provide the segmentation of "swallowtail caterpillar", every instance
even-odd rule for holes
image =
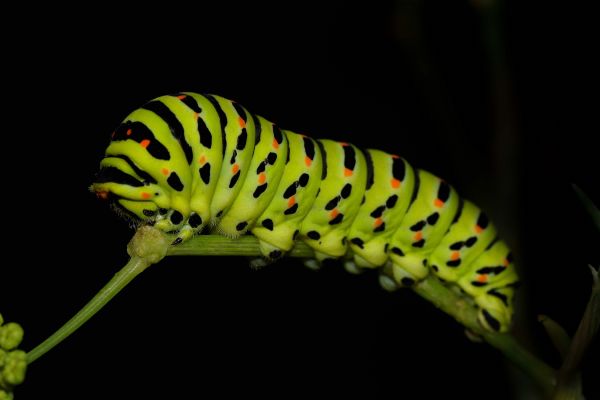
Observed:
[[[413,167],[402,157],[377,150],[362,150],[349,143],[312,138],[283,129],[234,102],[218,96],[185,92],[156,98],[131,113],[114,131],[92,188],[99,198],[109,201],[118,212],[141,224],[152,224],[162,231],[177,233],[173,246],[201,233],[216,233],[234,238],[250,233],[259,239],[261,253],[267,262],[280,258],[299,240],[306,242],[315,251],[316,259],[307,261],[314,266],[326,258],[344,258],[347,270],[377,268],[380,272],[380,283],[388,290],[410,285],[432,273],[448,284],[459,289],[477,305],[480,325],[491,331],[507,331],[511,321],[515,288],[518,280],[510,251],[486,216],[476,205],[460,197],[452,186],[429,172]]]

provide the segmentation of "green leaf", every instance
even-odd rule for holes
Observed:
[[[554,345],[560,354],[562,359],[564,359],[571,345],[571,339],[563,328],[556,322],[549,317],[545,315],[538,315],[538,321],[541,322]]]

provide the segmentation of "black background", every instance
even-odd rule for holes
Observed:
[[[383,1],[358,4],[337,1],[320,4],[209,7],[202,5],[141,6],[134,12],[91,5],[80,9],[38,9],[3,15],[17,25],[4,31],[2,48],[4,187],[2,199],[5,219],[4,257],[0,271],[0,310],[7,320],[20,321],[27,333],[22,348],[32,349],[71,316],[127,261],[125,246],[133,231],[87,191],[112,131],[127,114],[153,97],[182,90],[217,94],[233,99],[287,129],[399,153],[413,164],[448,179],[460,193],[487,210],[514,251],[523,279],[515,333],[546,361],[558,366],[558,357],[534,317],[547,313],[573,334],[586,303],[591,283],[586,263],[599,264],[598,234],[569,185],[576,182],[597,201],[597,192],[597,62],[591,59],[597,48],[590,10],[508,1],[496,16],[505,46],[490,53],[486,2]],[[468,342],[458,324],[408,290],[390,294],[379,289],[375,272],[352,277],[335,263],[315,273],[290,258],[259,271],[250,270],[246,258],[169,258],[145,272],[75,334],[30,367],[25,384],[16,391],[17,399],[59,398],[222,398],[233,396],[332,398],[399,398],[417,390],[420,397],[450,395],[465,398],[515,398],[531,390],[519,374],[507,369],[501,355],[489,346]],[[587,357],[583,378],[588,399],[597,388],[598,343]],[[499,66],[493,53],[505,56],[505,67]]]

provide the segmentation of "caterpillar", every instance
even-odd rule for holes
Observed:
[[[380,269],[379,283],[388,290],[412,285],[432,272],[443,282],[458,290],[478,308],[478,320],[486,330],[504,332],[509,330],[518,278],[510,250],[484,212],[471,202],[462,198],[450,184],[429,172],[414,167],[402,157],[373,149],[362,150],[350,143],[313,138],[284,129],[249,111],[236,102],[214,95],[183,92],[154,99],[132,112],[114,131],[90,190],[135,224],[152,224],[162,231],[176,234],[174,246],[197,234],[211,232],[235,238],[248,233],[257,237],[265,263],[279,259],[300,239],[315,251],[315,259],[306,261],[313,268],[326,258],[343,258],[347,270]]]

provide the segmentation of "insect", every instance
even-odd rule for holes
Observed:
[[[426,171],[412,167],[404,158],[378,150],[362,150],[351,144],[324,139],[318,140],[283,129],[234,102],[218,96],[185,92],[156,98],[131,113],[114,132],[91,189],[99,198],[109,201],[115,210],[138,224],[151,224],[163,231],[176,234],[174,246],[200,233],[212,232],[234,238],[249,233],[257,237],[266,263],[280,258],[299,240],[306,242],[315,252],[316,259],[307,261],[313,267],[326,258],[344,258],[346,268],[351,271],[370,268],[379,268],[381,285],[388,290],[411,285],[432,273],[461,292],[478,307],[478,320],[487,330],[504,332],[509,329],[518,279],[509,248],[498,236],[495,226],[476,205],[460,197],[450,184]]]

